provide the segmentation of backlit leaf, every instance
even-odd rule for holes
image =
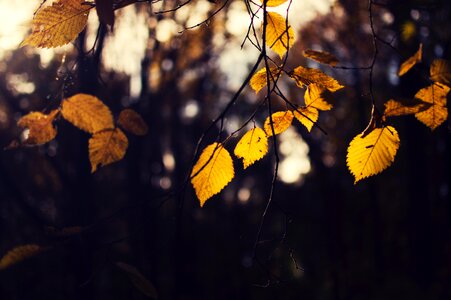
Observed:
[[[447,85],[449,88],[451,85],[451,62],[447,60],[439,59],[435,59],[432,63],[430,69],[430,74],[431,80]]]
[[[128,140],[124,133],[118,128],[101,131],[96,133],[89,139],[89,156],[93,173],[96,171],[98,166],[104,166],[120,160],[124,157],[128,146]]]
[[[267,0],[266,6],[267,5],[269,7],[273,7],[278,6],[288,1],[289,0]],[[264,0],[260,0],[260,1],[263,5]]]
[[[243,165],[245,169],[254,163],[262,158],[267,154],[268,150],[268,140],[266,134],[264,130],[258,127],[249,130],[246,134],[245,133],[238,143],[233,153],[239,158],[243,159]]]
[[[420,44],[419,48],[416,53],[401,64],[398,74],[400,76],[404,75],[406,73],[414,66],[418,63],[422,61],[422,44]]]
[[[339,60],[332,54],[328,52],[324,51],[318,51],[310,49],[308,49],[303,52],[304,57],[314,60],[320,63],[332,66],[336,66],[338,64]]]
[[[257,93],[263,88],[267,85],[267,75],[266,68],[262,68],[251,77],[250,84],[251,88]],[[269,74],[269,80],[272,82],[277,79],[280,75],[280,70],[275,67],[271,67],[270,70],[271,74]]]
[[[64,118],[75,126],[90,133],[95,133],[102,130],[114,128],[113,120],[111,112],[107,106],[100,100],[94,96],[86,94],[77,94],[64,100],[62,104],[62,114]]]
[[[32,244],[27,244],[29,245],[24,245],[14,248],[6,253],[0,260],[0,270],[1,270],[5,269],[22,261],[37,254],[43,250],[43,248],[38,245]]]
[[[385,105],[384,118],[389,117],[407,115],[411,114],[415,114],[428,108],[430,104],[419,100],[419,99],[400,100],[396,100],[390,99]]]
[[[415,98],[419,99],[425,102],[431,104],[429,108],[415,114],[415,117],[424,124],[429,127],[433,130],[443,123],[447,119],[448,115],[447,106],[447,95],[450,89],[450,88],[446,86],[439,83],[435,83],[427,87],[419,90],[415,96]]]
[[[61,1],[56,1],[50,6],[40,9],[36,14],[32,22],[32,32],[21,44],[21,46],[29,45],[44,48],[52,48],[64,45],[76,39],[77,35],[86,27],[89,11],[93,6],[85,4],[85,0],[59,0]]]
[[[47,115],[40,112],[32,112],[22,117],[17,123],[20,127],[29,129],[28,134],[26,139],[22,144],[34,145],[38,145],[46,143],[54,139],[57,133],[56,128],[52,125],[54,120],[59,111],[58,110],[54,110]]]
[[[135,111],[131,109],[123,109],[119,115],[118,120],[118,125],[122,127],[125,130],[133,134],[140,136],[146,135],[148,131],[148,127],[146,123],[140,115]]]
[[[319,113],[317,109],[312,107],[301,107],[296,110],[293,111],[295,118],[305,126],[309,132],[310,132],[314,124],[318,119]]]
[[[315,83],[327,89],[332,92],[336,91],[343,88],[345,86],[340,85],[338,81],[317,69],[307,68],[300,66],[291,71],[290,78],[294,79],[297,85],[302,88],[311,84]]]
[[[305,93],[304,97],[305,105],[308,107],[316,108],[316,109],[325,111],[331,109],[332,105],[327,102],[326,101],[323,97],[324,89],[320,86],[314,83],[309,85]]]
[[[293,46],[294,42],[294,33],[293,28],[289,25],[284,17],[277,13],[273,12],[267,12],[266,40],[266,44],[282,58],[286,51]]]
[[[228,151],[219,143],[213,143],[205,148],[193,168],[191,175],[191,182],[202,207],[208,199],[217,194],[234,178],[234,172],[233,161]]]
[[[157,292],[153,284],[135,267],[125,263],[121,262],[116,262],[115,265],[124,272],[128,277],[134,286],[142,293],[146,296],[152,299],[157,299],[158,297]]]
[[[278,111],[280,112],[276,112],[271,115],[273,123],[274,131],[276,135],[281,133],[288,129],[291,124],[294,116],[292,112],[290,111]],[[266,132],[267,136],[272,136],[273,134],[271,126],[271,121],[269,116],[265,121],[264,126],[264,131]]]
[[[355,179],[355,183],[364,178],[377,174],[381,172],[393,163],[400,144],[400,140],[397,131],[391,126],[380,128],[376,128],[362,138],[362,134],[357,135],[351,142],[348,148],[347,159],[347,165],[351,173]]]

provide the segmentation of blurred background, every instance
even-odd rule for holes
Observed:
[[[0,272],[0,299],[145,299],[115,264],[120,261],[135,266],[155,287],[162,299],[451,299],[451,156],[450,121],[432,131],[409,115],[391,121],[400,134],[401,146],[393,165],[381,174],[355,184],[344,163],[347,145],[354,136],[363,131],[370,119],[371,102],[369,92],[368,71],[355,68],[370,65],[373,53],[372,37],[368,17],[368,1],[346,0],[293,1],[288,20],[297,31],[297,41],[289,55],[288,66],[323,67],[302,57],[302,51],[310,48],[332,52],[340,59],[340,65],[352,69],[322,69],[347,87],[329,97],[335,108],[320,115],[319,123],[327,135],[314,128],[310,134],[304,127],[294,125],[277,139],[282,162],[273,200],[266,217],[254,260],[254,243],[269,193],[275,161],[273,152],[243,172],[241,162],[235,161],[236,176],[228,187],[200,208],[191,185],[183,189],[198,139],[231,98],[257,59],[258,51],[248,42],[241,47],[250,21],[244,0],[232,0],[209,22],[189,30],[183,29],[200,23],[222,5],[202,0],[194,0],[180,9],[162,14],[156,12],[175,7],[182,2],[166,0],[132,5],[116,12],[116,22],[113,33],[98,23],[96,14],[92,10],[88,27],[72,45],[52,50],[17,48],[30,29],[30,21],[41,0],[0,0],[0,144],[4,147],[21,134],[16,121],[30,111],[45,111],[58,105],[63,98],[79,92],[94,94],[104,101],[116,115],[125,107],[133,108],[145,118],[150,129],[146,137],[129,137],[129,148],[124,159],[91,175],[87,147],[89,136],[62,120],[57,122],[58,134],[55,140],[43,146],[4,150],[0,156],[0,255],[19,245],[34,243],[53,248]],[[419,89],[428,86],[429,64],[436,58],[451,59],[451,2],[446,0],[380,0],[372,6],[378,37],[392,44],[394,49],[380,42],[373,83],[376,101],[380,109],[388,99],[412,98]],[[247,88],[225,118],[223,138],[244,124],[264,96]],[[400,79],[396,74],[400,63],[416,51],[423,42],[424,62]],[[302,92],[290,82],[283,81],[279,84],[293,102],[302,103]],[[260,127],[267,116],[267,107],[261,107],[254,120]],[[218,126],[207,135],[204,146],[214,141],[220,133]],[[275,109],[282,110],[285,106],[281,99],[273,98]],[[232,151],[241,134],[225,145]],[[60,231],[69,226],[77,233],[71,235]],[[277,9],[283,14],[285,6]]]

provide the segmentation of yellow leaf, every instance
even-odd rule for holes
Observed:
[[[302,88],[307,85],[314,83],[322,86],[332,92],[336,91],[343,88],[345,86],[340,85],[338,81],[317,69],[306,68],[299,66],[292,71],[290,75],[291,78],[294,79],[297,85]]]
[[[148,297],[152,299],[157,299],[158,297],[157,292],[153,284],[136,268],[128,264],[120,262],[116,262],[116,266],[126,273],[126,274],[135,287],[141,292]]]
[[[315,109],[326,111],[326,110],[330,110],[333,106],[327,102],[326,101],[323,97],[324,89],[320,86],[314,83],[309,85],[304,96],[305,105],[308,107],[317,108]]]
[[[381,172],[393,163],[400,144],[400,140],[397,131],[391,126],[380,128],[376,128],[364,137],[362,139],[362,134],[357,135],[351,142],[348,148],[347,159],[347,166],[355,179],[355,183],[364,178],[377,174]]]
[[[131,109],[123,109],[119,115],[118,119],[118,123],[122,128],[131,133],[140,136],[146,135],[148,131],[148,127],[146,123],[140,115],[135,111]]]
[[[420,44],[419,48],[416,53],[401,64],[398,74],[398,76],[401,76],[408,72],[410,69],[422,60],[422,44]]]
[[[24,245],[14,248],[6,253],[0,260],[0,270],[3,270],[24,260],[35,255],[44,250],[43,248],[38,245],[32,244],[27,244],[29,245]]]
[[[191,182],[202,207],[208,199],[209,199],[214,195],[219,193],[234,177],[234,170],[232,158],[227,150],[219,143],[213,143],[205,148],[193,168],[191,175]]]
[[[266,134],[264,130],[258,127],[249,130],[246,134],[245,133],[238,143],[235,148],[234,153],[237,157],[243,159],[243,165],[245,169],[264,157],[268,151],[268,140]]]
[[[450,88],[446,86],[439,83],[435,83],[430,86],[419,90],[415,96],[415,98],[419,99],[425,102],[431,104],[429,108],[415,114],[415,117],[424,124],[429,127],[433,130],[443,123],[447,119],[448,115],[447,106],[447,95],[450,89]]]
[[[76,39],[77,35],[86,27],[89,11],[93,6],[85,4],[85,0],[62,0],[53,2],[52,6],[44,7],[37,12],[32,22],[32,32],[21,44],[21,46],[29,45],[44,48],[52,48],[65,45]]]
[[[89,140],[89,156],[93,173],[96,171],[98,165],[103,166],[107,165],[120,160],[124,157],[128,146],[128,140],[124,133],[118,128],[114,129],[110,129],[95,133]]]
[[[54,120],[59,111],[60,110],[54,110],[48,115],[38,112],[32,112],[22,117],[17,123],[20,127],[29,129],[28,135],[26,139],[23,143],[30,145],[37,145],[44,144],[54,139],[57,133],[56,128],[52,125]]]
[[[267,0],[266,6],[267,5],[269,7],[275,7],[280,5],[288,1],[289,0]],[[260,1],[263,5],[264,0],[260,0]]]
[[[95,133],[105,129],[109,129],[114,128],[113,120],[111,112],[107,106],[95,96],[84,94],[77,94],[64,100],[62,104],[62,114],[64,118],[75,126],[90,133]]]
[[[304,57],[311,59],[320,63],[332,66],[336,66],[338,64],[339,60],[332,54],[328,52],[324,51],[317,51],[310,49],[308,49],[303,52]]]
[[[292,112],[290,111],[278,111],[280,112],[273,113],[271,116],[273,123],[274,131],[276,135],[281,133],[288,129],[288,128],[292,123],[293,117],[294,117]],[[272,136],[273,134],[270,122],[270,117],[269,117],[265,120],[264,127],[264,131],[266,132],[267,136]]]
[[[295,118],[305,126],[309,132],[310,132],[314,124],[318,119],[319,113],[317,109],[312,107],[301,107],[296,110],[293,111]]]
[[[428,108],[431,104],[418,100],[420,99],[406,100],[395,100],[391,99],[385,103],[384,118],[389,117],[407,115],[411,114],[415,114]]]
[[[431,80],[447,85],[449,88],[451,85],[451,62],[446,60],[440,59],[435,59],[432,63],[430,68],[430,72]]]
[[[267,12],[266,42],[266,44],[282,58],[286,51],[294,45],[294,33],[293,28],[289,25],[284,17],[277,13],[271,12]]]
[[[267,85],[267,75],[266,68],[263,68],[254,74],[250,80],[250,85],[253,90],[257,93],[263,88]],[[269,80],[273,83],[280,75],[281,74],[279,69],[275,67],[271,67],[270,69]]]

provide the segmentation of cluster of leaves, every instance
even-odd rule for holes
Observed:
[[[370,176],[380,173],[393,163],[400,144],[400,139],[395,128],[386,124],[389,117],[394,117],[413,114],[418,120],[433,130],[443,123],[448,118],[447,103],[447,95],[450,91],[451,79],[451,63],[442,59],[435,59],[430,66],[430,79],[432,82],[429,86],[420,89],[415,95],[413,99],[401,100],[397,100],[391,99],[385,103],[385,109],[382,115],[373,107],[372,117],[370,123],[365,131],[354,138],[351,142],[348,148],[347,161],[348,168],[355,178],[355,182]],[[422,61],[422,44],[416,53],[401,64],[398,75],[402,76],[410,70],[418,63]]]
[[[21,142],[22,145],[39,145],[44,144],[56,138],[57,130],[53,122],[58,119],[60,115],[66,120],[78,128],[92,135],[89,141],[89,156],[92,168],[92,173],[96,171],[98,166],[107,165],[122,159],[126,152],[128,145],[128,140],[126,136],[118,126],[131,133],[137,135],[145,135],[148,129],[146,124],[140,115],[133,110],[129,109],[125,109],[121,111],[117,120],[117,127],[113,119],[112,113],[109,108],[100,100],[94,96],[86,94],[78,94],[63,100],[60,107],[46,114],[39,112],[31,112],[18,120],[18,126],[24,128],[23,140]]]

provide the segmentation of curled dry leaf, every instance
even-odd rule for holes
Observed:
[[[311,59],[320,63],[332,66],[336,66],[338,64],[339,60],[332,54],[328,52],[324,51],[318,51],[310,49],[308,49],[303,52],[304,57]]]
[[[118,128],[110,129],[95,133],[89,140],[89,156],[93,173],[96,171],[98,166],[104,166],[120,160],[124,157],[125,154],[128,147],[128,140],[124,133]]]
[[[267,12],[266,41],[267,46],[268,46],[282,58],[286,51],[293,46],[295,41],[294,32],[293,28],[288,24],[286,19],[278,13],[272,12]]]
[[[381,172],[393,163],[400,144],[400,140],[397,131],[391,125],[386,127],[378,128],[374,129],[364,137],[362,134],[357,135],[351,142],[348,148],[347,159],[347,165],[351,173],[355,179],[355,183],[364,178],[377,174]]]
[[[332,92],[336,91],[345,87],[338,82],[338,81],[317,69],[307,68],[299,66],[290,73],[290,77],[294,80],[298,86],[302,88],[311,84],[315,83],[319,85]]]
[[[398,76],[401,76],[408,72],[414,66],[418,63],[422,61],[422,44],[420,44],[419,48],[416,53],[401,64],[398,74]]]
[[[84,0],[59,0],[61,1],[56,1],[50,6],[40,9],[36,14],[32,22],[32,33],[21,43],[21,47],[27,45],[43,48],[52,48],[65,45],[75,40],[78,35],[86,26],[89,12],[92,6],[87,4]]]
[[[234,178],[234,172],[233,161],[228,151],[219,143],[213,143],[205,148],[193,168],[191,175],[191,182],[202,207],[208,199],[217,194]]]
[[[271,117],[267,117],[264,124],[264,130],[268,136],[272,136],[273,132],[271,126],[271,119],[272,119],[274,130],[274,132],[276,135],[281,133],[288,129],[289,127],[292,123],[293,117],[294,117],[293,112],[288,110],[289,111],[280,111],[272,114]]]
[[[131,109],[123,109],[119,115],[118,120],[118,125],[122,127],[125,130],[133,134],[140,136],[146,135],[148,131],[148,127],[146,123],[140,115],[135,111]]]
[[[28,129],[28,133],[25,140],[24,139],[23,144],[32,145],[39,145],[44,144],[54,139],[57,133],[57,132],[53,124],[53,122],[59,111],[57,110],[53,110],[47,115],[40,112],[32,112],[22,117],[17,123],[20,127]]]
[[[75,126],[89,133],[95,133],[106,129],[110,129],[114,128],[113,119],[110,109],[100,100],[95,96],[87,94],[77,94],[64,100],[62,104],[62,114],[64,118]]]
[[[245,133],[238,143],[235,148],[234,153],[237,157],[242,159],[244,168],[245,169],[264,157],[268,151],[268,139],[264,130],[258,127],[252,129]]]
[[[29,245],[24,245],[16,247],[7,252],[0,260],[0,270],[1,270],[5,269],[37,254],[44,250],[41,246],[34,244],[27,244]]]
[[[415,98],[416,99],[403,100],[405,99],[397,100],[391,99],[385,103],[385,108],[383,117],[385,118],[389,117],[407,115],[411,114],[415,114],[421,111],[425,110],[430,107],[431,103],[426,103],[420,100]]]

